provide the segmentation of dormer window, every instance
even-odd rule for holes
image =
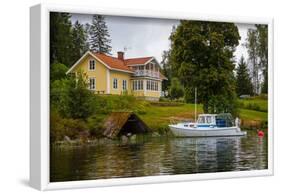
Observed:
[[[89,60],[89,70],[93,71],[94,69],[95,71],[95,60]]]

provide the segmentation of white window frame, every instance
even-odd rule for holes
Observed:
[[[134,80],[134,90],[138,90],[138,80]]]
[[[127,80],[122,80],[122,90],[125,91],[127,90]],[[124,86],[125,86],[125,87],[124,88]]]
[[[96,90],[96,78],[94,77],[90,77],[89,80],[89,89],[92,90]],[[91,85],[92,87],[91,80],[94,80],[94,86],[92,89]]]
[[[96,68],[96,61],[94,59],[90,59],[88,65],[89,72],[90,71],[94,71]],[[92,62],[94,62],[93,65],[94,68],[92,70],[91,66],[92,68]]]
[[[118,79],[117,78],[113,78],[113,83],[112,81],[113,85],[113,89],[118,89]],[[116,88],[115,85],[115,80],[116,82]]]

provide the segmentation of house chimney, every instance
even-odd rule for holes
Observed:
[[[124,52],[120,51],[117,52],[118,58],[120,60],[124,60]]]

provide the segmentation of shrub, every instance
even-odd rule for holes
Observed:
[[[61,140],[63,140],[63,139],[65,135],[65,130],[63,120],[58,113],[59,112],[52,110],[50,116],[50,141],[53,142]]]
[[[88,132],[88,127],[85,121],[84,121],[80,119],[64,119],[65,134],[72,139],[77,139],[81,137],[81,134],[83,134],[83,135]]]
[[[179,78],[173,78],[171,81],[171,85],[169,89],[169,93],[172,100],[175,99],[177,99],[184,96],[184,89],[179,80],[177,79]]]
[[[71,139],[77,139],[82,137],[83,136],[88,136],[88,127],[85,121],[81,119],[76,119],[62,118],[57,111],[53,110],[50,115],[50,138],[51,142],[59,141],[64,140],[65,136],[67,136]]]
[[[50,80],[52,81],[64,79],[66,77],[66,73],[68,69],[66,65],[59,63],[53,63],[52,65],[51,63],[50,72]]]
[[[104,132],[103,125],[104,118],[107,116],[105,115],[100,114],[99,117],[94,116],[87,119],[87,126],[89,130],[91,137],[102,137],[103,135],[103,130]]]

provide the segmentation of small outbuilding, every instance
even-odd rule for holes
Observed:
[[[147,133],[151,131],[149,127],[134,113],[132,112],[112,112],[107,118],[104,123],[104,130],[105,128],[103,135],[109,138],[113,138],[124,135],[128,136],[130,134],[136,134]]]

